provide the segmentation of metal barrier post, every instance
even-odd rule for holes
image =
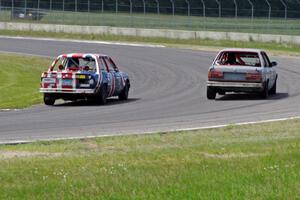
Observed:
[[[283,4],[283,5],[285,9],[285,21],[287,18],[287,4],[282,0],[279,1]]]
[[[132,0],[129,0],[130,6],[130,16],[132,13]]]
[[[254,16],[254,5],[252,1],[250,0],[248,0],[248,1],[251,6],[251,20],[253,20]]]
[[[87,7],[88,5],[88,14],[87,12],[88,18],[88,24],[91,25],[90,14],[90,0],[88,0],[87,4],[88,3]]]
[[[75,0],[74,4],[75,2],[75,12],[79,11],[78,10],[77,4],[77,0]]]
[[[236,0],[233,0],[233,2],[235,6],[235,18],[237,18],[238,14],[238,9]]]
[[[14,17],[14,0],[12,0],[11,5],[11,19],[15,18]]]
[[[188,10],[188,16],[190,16],[190,2],[187,0],[185,0],[185,1],[187,5],[187,10],[188,8],[187,12]]]
[[[175,9],[174,0],[170,0],[172,7],[172,14],[174,17],[175,11]]]
[[[143,4],[143,10],[145,16],[146,13],[146,5],[145,0],[142,0]]]
[[[218,5],[219,13],[219,17],[221,17],[221,4],[219,0],[215,0]]]
[[[116,0],[116,4],[115,7],[116,5],[115,9],[116,15],[118,12],[118,0]]]
[[[160,12],[159,5],[159,0],[155,0],[155,1],[157,5],[157,13],[159,16]]]
[[[37,5],[37,18],[39,18],[40,12],[40,0],[38,0]]]
[[[201,0],[203,7],[203,17],[206,17],[205,9],[206,11],[206,9],[204,0]]]
[[[104,10],[104,0],[101,0],[101,11],[103,14]]]
[[[271,5],[269,1],[267,0],[265,0],[268,5],[269,8],[268,13],[268,18],[270,21],[271,17]]]
[[[27,0],[25,0],[24,3],[24,7],[25,11],[23,12],[25,12],[25,16],[27,16]]]
[[[50,0],[49,2],[50,6],[49,4],[49,10],[52,11],[52,0]]]

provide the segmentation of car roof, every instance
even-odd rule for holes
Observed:
[[[104,57],[108,56],[104,54],[100,54],[86,53],[71,53],[67,54],[63,54],[58,57],[69,58],[79,58],[94,57]]]
[[[252,52],[259,53],[263,51],[263,50],[258,49],[246,48],[227,48],[220,51],[221,52],[229,51],[238,52]]]

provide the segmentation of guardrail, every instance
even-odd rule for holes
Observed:
[[[118,27],[149,28],[157,28],[187,30],[221,31],[226,32],[266,33],[271,34],[296,35],[300,35],[300,0],[264,0],[260,1],[250,0],[153,0],[87,0],[83,1],[75,0],[64,0],[60,1],[48,0],[0,0],[0,21],[13,22],[24,22],[75,25],[109,26]]]
[[[15,12],[7,8],[3,8],[0,12],[0,21],[7,22],[41,23],[46,24],[59,24],[72,25],[95,26],[129,27],[134,28],[170,29],[181,30],[215,31],[224,32],[238,32],[253,33],[270,34],[293,35],[300,35],[300,20],[294,19],[283,20],[281,19],[274,19],[270,20],[262,18],[256,18],[252,20],[248,18],[230,18],[208,17],[190,16],[154,15],[132,14],[132,15],[124,13],[115,14],[109,13],[98,13],[76,12],[39,10],[39,12],[35,9],[27,9],[26,11],[15,8]]]
[[[129,36],[148,37],[156,37],[178,39],[204,39],[221,40],[244,41],[268,42],[283,43],[300,44],[300,36],[276,35],[262,34],[246,33],[224,32],[195,31],[172,30],[158,29],[127,28],[114,27],[100,26],[89,26],[67,25],[41,24],[24,23],[20,23],[0,22],[0,30],[10,30],[35,31],[58,32],[72,33],[89,34],[108,34]]]

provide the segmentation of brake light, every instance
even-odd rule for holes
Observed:
[[[254,73],[247,73],[246,76],[246,80],[251,81],[260,81],[258,82],[262,81],[262,77],[261,73],[256,72]]]
[[[46,78],[47,77],[47,73],[45,72],[43,72],[41,76],[42,78]]]
[[[223,78],[223,72],[222,71],[214,70],[210,70],[208,74],[208,79],[219,79]]]

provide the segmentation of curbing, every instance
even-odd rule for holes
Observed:
[[[176,39],[200,39],[223,40],[240,41],[249,42],[253,41],[260,42],[288,43],[296,44],[300,44],[300,36],[284,35],[259,34],[253,33],[247,33],[225,32],[201,31],[192,31],[178,30],[156,29],[130,28],[113,27],[105,26],[89,26],[69,25],[47,24],[18,23],[4,22],[0,22],[0,30],[18,30],[35,31],[58,32],[72,33],[91,34],[107,34],[128,36],[149,37],[158,37]]]

